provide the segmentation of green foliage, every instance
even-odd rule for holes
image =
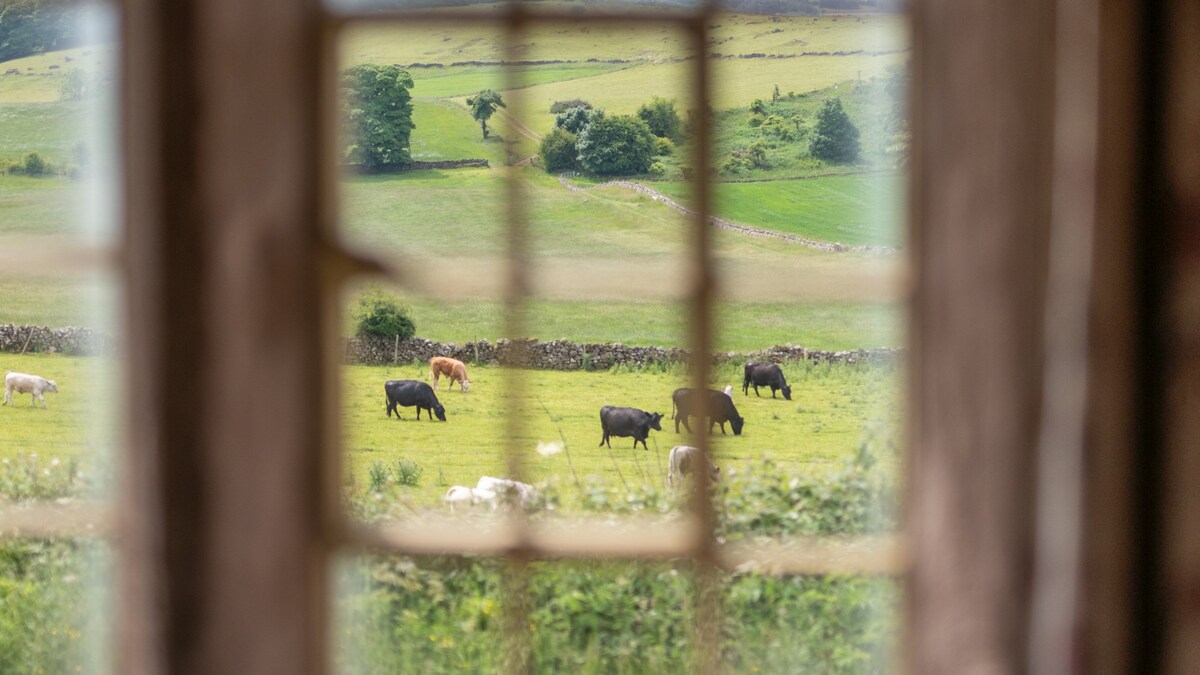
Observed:
[[[47,174],[49,169],[47,163],[36,153],[30,153],[24,158],[23,167],[23,174],[31,176],[41,176]]]
[[[572,99],[553,102],[549,109],[549,112],[556,115],[572,108],[580,108],[591,109],[592,105],[583,99],[575,98]]]
[[[406,339],[415,335],[415,326],[407,307],[403,306],[395,296],[379,291],[365,293],[359,297],[351,313],[356,327],[356,335],[360,337],[373,337]]]
[[[637,112],[637,116],[645,122],[650,130],[656,137],[677,140],[681,135],[682,123],[676,109],[676,103],[674,99],[666,99],[655,96],[650,103],[642,105]]]
[[[346,126],[346,147],[343,152],[345,161],[361,164],[370,170],[389,165],[403,164],[410,161],[410,139],[413,128],[411,95],[409,91],[413,86],[413,80],[407,71],[391,65],[360,64],[344,70],[341,76],[342,96],[341,100],[343,120]]]
[[[404,458],[397,459],[393,467],[393,476],[396,483],[401,486],[418,487],[424,469],[414,461]]]
[[[840,98],[831,98],[826,100],[817,115],[809,150],[813,156],[824,161],[836,163],[849,163],[858,160],[860,152],[859,130],[851,121],[844,109]]]
[[[605,113],[603,109],[593,108],[589,106],[579,106],[566,109],[555,115],[555,126],[577,136],[595,120],[604,117]]]
[[[673,154],[676,145],[668,138],[660,137],[656,137],[654,140],[654,154],[657,156],[668,156]]]
[[[466,102],[474,119],[480,122],[483,138],[488,139],[489,131],[487,127],[487,122],[498,108],[506,108],[500,94],[491,89],[484,89],[473,97],[468,98]]]
[[[556,173],[578,170],[576,142],[576,136],[565,129],[556,127],[553,131],[544,137],[540,145],[540,157],[547,172]]]
[[[368,469],[369,489],[370,493],[381,493],[388,487],[389,481],[389,474],[383,462],[376,460],[371,463]]]
[[[0,3],[0,62],[75,46],[84,35],[79,29],[78,7],[81,3],[77,0],[6,0]]]
[[[654,157],[654,138],[645,122],[639,118],[627,115],[596,118],[579,136],[577,141],[580,163],[584,169],[598,175],[633,175],[647,172]]]

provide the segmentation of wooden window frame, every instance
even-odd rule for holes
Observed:
[[[1200,491],[1199,437],[1200,373],[1200,154],[1192,150],[1200,124],[1199,11],[1194,3],[1062,0],[1055,3],[915,0],[909,6],[914,45],[912,103],[910,420],[906,517],[904,669],[913,672],[1200,672]],[[339,246],[326,147],[332,120],[330,55],[337,23],[313,0],[123,0],[121,52],[125,227],[119,262],[125,284],[127,443],[115,528],[120,554],[117,672],[323,672],[328,669],[329,561],[346,544],[408,550],[425,536],[355,531],[343,521],[338,503],[337,402],[336,381],[337,288],[351,273],[385,271]],[[711,346],[709,308],[715,287],[704,226],[694,244],[693,333],[700,354]],[[700,532],[661,549],[660,556],[688,550],[710,571],[731,560],[710,541],[711,510],[700,501]],[[77,532],[77,515],[0,513],[2,529],[68,536]],[[535,553],[604,554],[537,540],[527,531],[495,548],[519,564]],[[696,663],[701,673],[719,670],[714,640]],[[688,20],[701,47],[709,3]],[[830,571],[828,560],[803,564],[785,556],[799,573]],[[698,224],[709,209],[704,182],[697,191]],[[703,97],[709,84],[705,65],[698,65],[696,86]],[[514,273],[509,296],[519,303],[524,281]],[[530,17],[516,6],[507,18],[516,26]],[[592,18],[625,21],[619,12]]]

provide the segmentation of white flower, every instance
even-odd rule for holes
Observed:
[[[547,443],[543,442],[539,442],[536,448],[536,452],[543,457],[549,457],[563,451],[563,445],[558,442],[551,442]]]
[[[51,461],[51,466],[58,466],[60,463],[60,459],[56,458]]]

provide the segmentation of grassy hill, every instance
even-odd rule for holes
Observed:
[[[504,93],[511,106],[489,124],[497,131],[485,142],[462,101],[476,90],[505,87],[504,68],[484,63],[501,59],[499,36],[471,23],[429,27],[363,26],[345,32],[342,61],[441,65],[411,69],[415,81],[412,155],[418,161],[486,157],[493,168],[348,177],[343,180],[344,233],[352,245],[432,271],[429,279],[469,280],[475,300],[408,294],[422,335],[452,341],[499,337],[507,177],[515,176],[528,200],[536,296],[531,308],[531,333],[544,339],[614,340],[637,344],[680,344],[683,331],[684,264],[691,221],[644,195],[608,186],[572,193],[535,167],[503,168],[507,156],[528,157],[551,124],[550,102],[579,96],[614,112],[630,112],[653,97],[686,89],[686,46],[681,35],[665,27],[634,31],[622,26],[536,25],[521,39],[521,58],[563,62],[521,66],[524,89]],[[718,232],[715,240],[724,291],[722,348],[746,350],[784,341],[832,349],[900,343],[895,284],[897,261],[858,255],[827,254],[782,241]],[[809,116],[822,97],[837,90],[869,141],[881,113],[878,81],[870,78],[906,59],[896,17],[768,17],[732,14],[715,23],[711,52],[733,56],[715,61],[720,153],[729,153],[757,132],[746,124],[749,103],[780,90],[779,114]],[[722,216],[757,227],[831,241],[893,245],[899,242],[895,203],[902,187],[896,175],[864,175],[818,179],[719,184],[715,209]],[[90,103],[57,102],[58,84],[65,67],[105,68],[114,48],[104,46],[47,54],[2,65],[23,74],[0,75],[0,160],[17,160],[32,151],[63,165],[92,150],[82,127],[94,117]],[[86,184],[65,179],[0,176],[0,241],[53,241],[78,237]],[[112,307],[111,290],[90,277],[49,275],[24,292],[29,280],[0,272],[1,321],[58,324],[84,323],[83,309]],[[617,297],[598,286],[590,293],[554,282],[575,266],[596,263],[640,276],[645,297]],[[794,143],[771,148],[772,166],[734,179],[777,178],[829,170],[803,162]],[[677,180],[656,182],[658,190],[685,201],[688,185]],[[681,147],[673,162],[685,161]]]

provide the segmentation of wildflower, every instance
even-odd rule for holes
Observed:
[[[551,442],[547,443],[543,442],[539,442],[536,449],[536,452],[543,457],[550,457],[563,451],[563,445],[558,442]]]
[[[58,466],[60,463],[60,459],[56,458],[51,461],[51,466]]]

